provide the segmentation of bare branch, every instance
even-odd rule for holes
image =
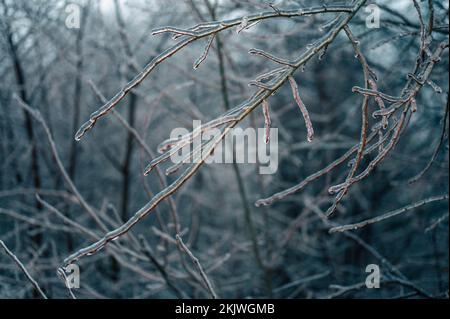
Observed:
[[[292,90],[294,98],[301,111],[302,114],[305,121],[306,126],[307,130],[307,138],[308,142],[312,142],[312,140],[314,136],[314,132],[311,120],[307,109],[300,97],[297,84],[292,76],[289,76],[289,80]]]
[[[25,275],[27,278],[31,283],[35,289],[41,296],[44,299],[48,299],[46,295],[40,287],[39,285],[33,278],[29,273],[25,267],[15,255],[9,249],[6,245],[1,239],[0,241],[0,245],[8,256],[12,259]]]
[[[373,218],[362,221],[357,223],[334,227],[329,230],[330,233],[341,232],[359,229],[371,224],[383,221],[387,219],[391,218],[404,213],[421,206],[438,201],[448,200],[449,196],[446,194],[444,195],[434,196],[414,203],[384,214]]]
[[[176,234],[176,239],[178,244],[190,258],[194,264],[197,268],[200,275],[203,280],[206,287],[211,296],[212,299],[217,299],[218,297],[213,288],[210,282],[199,261],[184,243],[180,235]]]

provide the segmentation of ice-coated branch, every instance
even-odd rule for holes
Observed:
[[[369,124],[368,119],[368,108],[369,100],[368,96],[364,95],[361,107],[361,121],[360,140],[356,156],[353,164],[346,178],[345,186],[336,197],[333,203],[327,212],[327,216],[331,216],[336,210],[337,206],[347,193],[352,183],[349,182],[356,173],[361,162],[364,156],[367,140],[367,132]],[[360,42],[356,38],[351,31],[348,25],[345,25],[344,30],[351,43],[363,70],[365,88],[368,88],[370,77],[370,69],[367,62],[359,46]]]
[[[185,35],[194,37],[198,36],[198,32],[194,32],[189,30],[185,30],[173,27],[163,27],[155,29],[152,31],[152,35],[157,35],[165,33],[173,33],[179,35]]]
[[[417,182],[431,167],[434,162],[445,139],[447,128],[447,119],[449,111],[449,98],[447,98],[447,101],[443,118],[442,122],[443,122],[440,136],[439,141],[435,148],[431,157],[427,164],[415,177],[411,178],[408,182],[411,184]]]
[[[119,227],[112,231],[104,235],[101,239],[86,247],[81,249],[69,256],[64,260],[64,264],[70,264],[85,256],[94,254],[104,247],[110,242],[125,234],[135,225],[148,214],[163,200],[178,190],[185,182],[191,178],[202,165],[207,155],[211,154],[215,148],[235,125],[242,120],[283,85],[294,72],[332,42],[367,0],[358,0],[347,15],[343,15],[338,23],[312,47],[310,47],[300,55],[295,61],[295,66],[290,68],[279,79],[278,77],[271,90],[260,89],[239,106],[228,112],[237,118],[233,121],[228,123],[222,132],[213,142],[208,144],[200,161],[190,165],[174,182],[162,190],[157,194],[144,206],[135,213],[129,220]],[[141,82],[151,71],[156,66],[155,61],[159,63],[168,57],[164,53],[155,58],[144,71],[125,87],[128,91]],[[107,103],[102,108],[102,112],[110,109],[120,101],[126,94],[123,90],[118,95]],[[178,43],[178,49],[171,48],[166,50],[167,54],[172,55],[184,46],[191,42],[193,38],[189,38]],[[275,15],[271,12],[266,15],[249,16],[249,21],[252,19],[262,19],[279,15]],[[319,9],[309,10],[310,14],[321,12],[329,12],[328,7],[322,7]],[[230,26],[222,24],[217,25],[214,23],[207,25],[221,30]],[[204,35],[211,35],[215,31],[204,31]],[[300,13],[297,11],[296,15],[304,15],[305,10]],[[238,20],[230,25],[238,24]],[[180,48],[180,43],[184,43]]]
[[[379,96],[375,96],[375,101],[377,104],[380,110],[384,110],[385,109],[385,105],[383,99]],[[369,79],[369,85],[374,91],[378,91],[378,89],[377,85],[375,81],[371,79]],[[388,125],[388,120],[387,116],[382,116],[382,124],[384,129],[386,129]]]
[[[389,102],[397,102],[402,101],[401,99],[397,97],[391,96],[382,92],[378,92],[377,90],[370,89],[358,87],[359,86],[354,86],[352,89],[353,92],[356,92],[361,94],[370,96],[379,97]]]
[[[60,171],[63,177],[69,188],[78,200],[80,204],[92,218],[102,230],[106,231],[107,229],[106,225],[102,222],[98,215],[92,207],[88,204],[75,185],[65,169],[60,158],[50,131],[47,125],[38,110],[32,108],[27,104],[18,96],[14,94],[13,98],[18,102],[20,106],[42,125],[50,146],[53,156]]]
[[[199,273],[212,299],[217,299],[218,297],[213,288],[211,283],[206,274],[202,266],[199,261],[189,249],[183,241],[180,235],[178,233],[176,236],[176,240],[181,249],[187,254],[194,264],[198,270]]]
[[[64,265],[67,265],[77,261],[82,257],[94,254],[105,247],[110,242],[118,238],[129,231],[137,223],[155,208],[158,204],[176,191],[188,180],[193,176],[203,163],[205,159],[203,157],[200,161],[191,165],[171,184],[157,194],[144,206],[135,213],[129,220],[119,227],[114,230],[107,233],[100,239],[91,245],[81,249],[69,256],[64,261]],[[210,154],[228,132],[235,124],[230,124],[225,130],[212,144],[207,147],[205,154]]]
[[[130,126],[128,122],[124,119],[120,113],[113,110],[114,116],[118,119],[120,124],[134,136],[136,140],[142,148],[150,158],[154,158],[155,156],[151,150],[137,131],[137,130]],[[177,229],[179,228],[177,207],[175,201],[169,197],[168,201],[173,220]],[[106,99],[96,86],[92,81],[88,81],[91,88],[94,92],[97,97],[101,102],[106,103]],[[163,176],[162,171],[158,168],[156,172],[159,182],[162,187],[167,187],[167,183]]]
[[[267,100],[263,100],[262,104],[264,120],[265,124],[265,143],[268,144],[270,138],[270,134],[271,120],[269,110],[269,104]]]
[[[403,109],[399,123],[388,145],[370,163],[365,170],[353,178],[342,184],[330,187],[329,192],[334,193],[342,190],[350,185],[363,179],[368,176],[373,169],[379,164],[396,145],[400,136],[403,127],[405,123],[406,115],[409,110],[414,111],[415,96],[424,85],[416,82],[411,85],[409,81],[403,90],[403,93],[407,92],[407,96],[401,99],[403,102],[398,102],[398,108],[403,107]],[[429,77],[433,68],[439,57],[443,54],[444,50],[448,48],[449,44],[448,40],[441,42],[432,55],[424,66],[422,73],[422,77],[425,81]]]
[[[266,58],[274,62],[279,64],[293,67],[296,65],[292,62],[285,59],[279,58],[272,55],[262,50],[257,49],[253,48],[248,51],[249,54],[258,55]]]
[[[191,43],[199,39],[213,35],[233,27],[238,26],[242,23],[242,18],[204,23],[198,25],[188,30],[170,27],[164,27],[154,30],[152,34],[158,34],[168,32],[180,36],[184,36],[178,42],[158,55],[147,64],[139,74],[138,74],[129,82],[113,97],[96,111],[91,114],[89,120],[82,125],[75,135],[75,139],[78,141],[95,125],[97,120],[104,116],[120,102],[131,90],[139,85],[159,64],[172,56]],[[247,16],[248,22],[253,23],[266,19],[284,17],[296,17],[307,16],[315,14],[348,12],[350,17],[356,12],[365,1],[360,0],[355,6],[325,6],[299,9],[297,10],[281,10],[278,12],[269,11]]]
[[[369,96],[379,97],[385,100],[393,103],[390,107],[383,110],[374,111],[374,116],[385,116],[390,117],[396,111],[403,108],[400,118],[395,124],[395,128],[389,142],[368,165],[361,173],[343,183],[330,188],[329,192],[333,194],[341,191],[340,195],[327,213],[333,212],[336,207],[336,203],[342,198],[343,190],[349,187],[349,185],[359,181],[368,176],[372,171],[387,155],[394,147],[395,147],[405,123],[407,113],[411,100],[419,91],[423,84],[415,82],[414,83],[408,82],[403,89],[399,97],[391,96],[381,92],[365,88],[354,87],[353,91]],[[303,190],[309,183],[328,173],[347,160],[356,150],[360,148],[360,145],[355,145],[341,157],[336,160],[323,169],[309,176],[305,180],[298,184],[264,199],[257,200],[255,206],[267,205]],[[439,60],[444,51],[448,48],[449,44],[448,40],[441,42],[427,62],[422,65],[422,78],[425,82],[429,77],[434,66]],[[381,126],[375,127],[374,125],[372,133],[367,138],[367,143],[375,137],[377,131],[381,130]],[[353,168],[356,162],[356,158],[351,161]],[[369,74],[368,67],[364,67],[365,71]],[[358,41],[352,41],[357,47]],[[362,55],[358,53],[358,57],[361,59]],[[363,156],[368,153],[365,149]],[[385,137],[377,143],[379,143],[387,137]],[[372,146],[368,150],[373,151]]]
[[[44,299],[48,299],[46,295],[41,288],[34,278],[31,276],[26,268],[13,252],[11,252],[4,242],[0,239],[0,245],[8,256],[9,256],[25,275],[26,277],[31,283],[35,289],[41,296]]]
[[[308,142],[312,142],[314,136],[314,132],[312,123],[310,119],[309,113],[307,109],[300,96],[297,84],[296,85],[295,79],[291,76],[290,75],[288,79],[292,90],[293,96],[303,116],[307,130],[307,138]]]
[[[368,225],[380,222],[407,212],[411,210],[436,201],[448,200],[449,197],[448,194],[443,194],[445,195],[433,196],[416,202],[397,209],[376,217],[372,218],[356,223],[334,227],[329,230],[330,233],[340,232],[344,232],[350,230],[354,230],[362,228]]]
[[[449,218],[449,212],[448,212],[443,215],[435,220],[432,224],[427,227],[424,232],[427,233],[433,230],[444,221]]]
[[[263,206],[267,206],[272,204],[273,202],[281,200],[304,189],[308,184],[314,181],[327,174],[342,164],[350,158],[350,156],[356,152],[358,148],[358,145],[356,145],[351,148],[343,155],[334,161],[324,168],[312,174],[306,178],[300,183],[283,191],[277,193],[267,198],[257,200],[255,203],[256,207]],[[372,132],[368,137],[368,141],[370,141],[376,136],[376,132]]]
[[[281,73],[284,73],[290,69],[286,67],[280,67],[262,74],[256,77],[255,80],[259,82],[265,80],[270,79],[274,77],[280,76]]]
[[[199,58],[193,65],[193,69],[197,69],[200,65],[207,57],[209,50],[212,44],[215,37],[215,34],[212,34],[214,35],[209,36],[207,44],[202,54]]]

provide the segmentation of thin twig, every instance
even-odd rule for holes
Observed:
[[[306,107],[300,97],[297,84],[296,85],[295,79],[291,76],[288,77],[291,86],[294,98],[296,102],[300,109],[304,119],[307,130],[307,138],[308,142],[311,142],[314,136],[314,132],[311,120],[310,119],[309,113]]]
[[[177,28],[165,27],[154,30],[155,34],[169,32],[180,34],[184,34],[190,37],[182,39],[175,44],[158,55],[144,67],[144,69],[129,82],[111,99],[96,111],[92,113],[89,120],[83,124],[75,135],[75,139],[78,141],[95,125],[97,120],[108,113],[112,109],[134,88],[140,84],[159,64],[169,58],[188,45],[193,42],[204,37],[210,36],[217,33],[235,26],[239,26],[242,22],[242,18],[235,18],[237,19],[226,20],[218,22],[212,22],[198,25],[191,29],[197,29],[203,27],[204,31],[193,32],[192,30],[182,30]],[[351,18],[366,0],[361,0],[354,6],[327,6],[308,8],[297,10],[280,11],[275,13],[271,11],[247,16],[249,23],[272,18],[284,17],[305,16],[313,14],[345,12],[349,12]],[[343,28],[338,26],[337,29]]]
[[[21,262],[9,249],[6,245],[1,239],[0,241],[0,245],[4,250],[9,257],[14,261],[32,284],[37,292],[40,294],[43,299],[48,299],[46,295],[42,290],[39,285],[33,278],[29,273],[25,267]]]
[[[355,159],[354,163],[350,171],[347,176],[346,180],[345,185],[340,192],[336,197],[331,207],[327,210],[327,215],[330,216],[335,212],[337,206],[347,193],[352,183],[350,182],[356,173],[359,166],[364,156],[367,140],[368,118],[368,103],[369,101],[368,96],[364,95],[361,107],[361,125],[360,140],[358,150]],[[353,47],[357,57],[363,69],[364,83],[366,90],[369,86],[370,74],[370,69],[366,60],[359,46],[359,42],[356,38],[352,33],[348,25],[344,26],[344,30],[348,37]]]
[[[104,237],[89,246],[82,248],[65,259],[63,263],[68,264],[75,261],[84,256],[94,254],[104,247],[111,241],[126,233],[143,218],[148,214],[163,200],[175,192],[188,180],[192,177],[203,164],[206,157],[210,155],[218,144],[222,141],[229,131],[241,121],[256,108],[261,105],[262,101],[268,98],[277,90],[281,87],[294,72],[322,50],[326,46],[330,44],[347,24],[366,1],[360,0],[352,7],[351,13],[343,16],[338,24],[316,43],[315,47],[311,47],[300,55],[295,62],[295,68],[291,68],[284,76],[277,80],[272,90],[268,91],[262,89],[256,92],[248,99],[238,107],[230,111],[236,111],[236,120],[228,123],[224,130],[216,140],[208,146],[204,153],[205,155],[200,161],[188,167],[174,182],[154,196],[147,204],[140,209],[126,222],[118,228],[104,235]],[[145,68],[145,70],[140,74],[112,99],[91,116],[91,121],[82,126],[78,135],[79,139],[92,126],[98,118],[104,115],[126,95],[128,91],[138,84],[152,71],[155,65],[179,50],[172,48],[165,51],[165,53],[159,56]],[[254,19],[261,19],[272,17],[273,13],[266,15],[257,15]],[[324,12],[324,7],[321,8],[318,12]],[[209,35],[215,32],[206,32],[205,35]],[[218,30],[226,29],[223,25]],[[189,43],[182,42],[184,47]],[[297,9],[296,13],[298,16],[299,12]],[[325,7],[326,12],[329,7]],[[312,10],[307,12],[317,12]]]
[[[445,195],[433,196],[423,200],[418,201],[395,210],[376,217],[372,218],[356,223],[340,226],[333,227],[328,231],[331,233],[340,232],[344,232],[350,230],[354,230],[359,229],[371,224],[383,221],[387,219],[391,218],[404,213],[421,206],[438,201],[447,200],[449,197],[446,193]]]
[[[427,233],[434,229],[440,224],[444,221],[449,218],[449,212],[446,213],[437,219],[429,226],[425,229],[425,233]]]
[[[212,298],[213,299],[217,299],[218,297],[213,288],[210,282],[199,261],[184,243],[180,235],[178,234],[177,233],[176,238],[177,242],[179,245],[186,253],[190,258],[194,264],[197,268],[200,275],[203,280],[206,287]]]
[[[36,120],[40,123],[44,130],[46,134],[53,156],[60,171],[69,188],[76,197],[81,205],[88,213],[93,219],[102,229],[102,230],[107,231],[107,227],[100,219],[97,214],[91,206],[87,203],[74,184],[72,180],[69,176],[63,165],[58,153],[53,139],[50,131],[47,125],[38,110],[32,108],[22,100],[16,93],[13,97],[18,101],[20,106],[24,109]]]
[[[202,54],[197,61],[196,60],[193,66],[193,69],[197,69],[200,65],[207,57],[209,50],[212,44],[215,37],[215,34],[214,34],[209,37],[209,38],[206,46]]]
[[[265,141],[266,145],[268,143],[270,138],[270,134],[271,120],[269,110],[269,105],[267,100],[264,100],[262,104],[263,108],[263,113],[265,125]]]
[[[279,58],[272,55],[262,50],[257,49],[253,48],[248,51],[249,54],[258,55],[266,58],[279,64],[290,66],[292,67],[296,65],[292,62],[285,59]]]
[[[447,118],[449,110],[449,100],[447,97],[447,101],[446,108],[444,114],[442,128],[439,141],[430,159],[424,169],[415,176],[408,181],[410,184],[418,181],[431,167],[434,162],[445,139],[446,132],[447,128]]]

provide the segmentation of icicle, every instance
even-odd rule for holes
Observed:
[[[368,70],[371,77],[376,81],[378,80],[378,77],[376,73],[369,67]]]
[[[197,59],[193,65],[193,69],[196,70],[199,66],[207,57],[208,53],[213,41],[215,34],[214,34],[209,37],[209,38],[206,46],[201,56]]]
[[[274,11],[280,15],[281,15],[281,13],[279,9],[273,4],[268,4]]]
[[[247,28],[248,24],[248,17],[246,16],[242,18],[242,22],[241,23],[238,27],[236,31],[238,35],[241,31],[242,31]]]
[[[314,136],[314,132],[311,120],[307,109],[300,97],[297,84],[296,85],[295,79],[291,76],[289,76],[289,80],[292,90],[294,98],[300,109],[304,118],[307,130],[307,138],[308,142],[311,142]]]
[[[82,140],[81,139],[87,131],[93,127],[95,123],[94,121],[89,120],[80,127],[80,128],[77,132],[75,136],[75,140],[78,141]]]
[[[270,131],[271,121],[269,111],[269,105],[267,100],[265,98],[262,103],[263,108],[263,112],[265,124],[265,143],[268,144],[269,142],[270,135]]]
[[[319,55],[318,59],[321,60],[322,60],[325,55],[327,51],[328,46],[325,46],[324,48]]]
[[[417,111],[417,104],[415,98],[412,98],[411,101],[411,112],[414,113]]]
[[[256,20],[258,21],[255,21],[249,24],[245,27],[245,30],[247,30],[251,28],[261,22],[261,20]]]
[[[435,83],[431,80],[427,80],[427,84],[431,86],[436,93],[441,94],[443,91],[441,87],[440,87]]]

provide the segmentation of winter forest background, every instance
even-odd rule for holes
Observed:
[[[0,298],[313,298],[448,298],[448,63],[448,0],[362,1],[152,0],[0,0]],[[270,117],[271,126],[278,128],[278,172],[267,175],[259,174],[257,164],[186,164],[171,175],[164,174],[171,162],[162,162],[145,177],[142,171],[158,154],[158,147],[176,126],[192,129],[192,120],[211,121],[224,131],[230,126],[264,128]],[[73,138],[81,125],[99,108],[145,68],[156,57],[160,63],[134,87],[78,141]],[[80,288],[66,288],[63,267],[74,263],[80,268]],[[378,265],[381,277],[379,289],[366,288],[367,265]],[[304,114],[297,104],[306,106],[315,135],[308,143]],[[270,204],[255,206],[255,202],[281,192]],[[165,49],[188,43],[170,56],[160,55]],[[143,207],[143,216],[132,217]],[[129,219],[137,222],[126,228]],[[194,70],[194,61],[202,63]]]

